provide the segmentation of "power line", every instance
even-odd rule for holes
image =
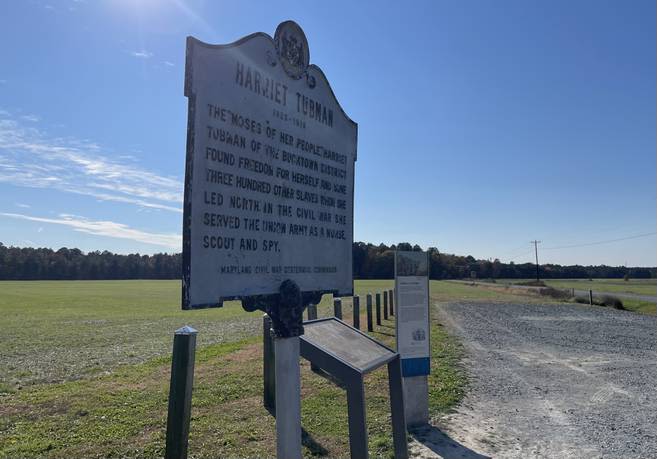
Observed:
[[[657,232],[650,232],[621,238],[599,241],[588,243],[568,245],[563,246],[551,247],[544,248],[544,250],[552,250],[581,247],[598,245],[616,242],[650,236],[657,234]]]
[[[539,276],[539,270],[538,255],[537,248],[538,244],[542,242],[543,241],[534,240],[534,241],[529,242],[534,244],[535,253],[536,267],[536,278],[537,282],[540,281]]]

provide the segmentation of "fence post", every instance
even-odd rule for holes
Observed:
[[[342,308],[341,299],[339,298],[334,298],[334,316],[339,319],[342,319]]]
[[[318,318],[317,309],[317,305],[311,304],[309,304],[307,308],[308,316],[308,320],[315,320]],[[320,367],[312,363],[311,364],[311,370],[316,372],[320,370]]]
[[[311,304],[307,307],[308,320],[314,320],[318,318],[317,311],[317,305]]]
[[[383,316],[384,320],[388,320],[389,319],[388,310],[388,291],[384,289],[383,296]]]
[[[360,300],[359,296],[354,296],[353,299],[353,326],[358,329],[360,329]]]
[[[372,297],[371,293],[368,293],[366,299],[366,303],[367,325],[367,331],[372,333],[373,329],[372,308]]]
[[[390,289],[389,292],[389,301],[390,315],[393,316],[394,314],[394,289]]]
[[[376,304],[376,325],[379,326],[381,325],[381,296],[379,292],[377,292],[375,296]]]
[[[593,295],[592,290],[589,290],[589,295],[590,305],[593,305]]]
[[[273,340],[271,334],[271,320],[268,314],[263,314],[263,405],[271,414],[275,416],[275,358]]]
[[[187,325],[175,331],[174,336],[168,409],[165,459],[187,459],[187,454],[191,408],[196,340],[197,330]]]

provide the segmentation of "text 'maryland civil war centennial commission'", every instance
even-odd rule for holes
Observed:
[[[187,40],[185,91],[189,103],[183,227],[183,309],[220,306],[224,300],[277,293],[283,280],[292,279],[303,292],[331,292],[342,295],[353,294],[352,269],[354,167],[357,143],[357,125],[344,113],[320,68],[309,64],[309,50],[305,35],[296,23],[288,21],[278,25],[274,39],[264,33],[255,33],[229,45],[210,45],[191,37]]]

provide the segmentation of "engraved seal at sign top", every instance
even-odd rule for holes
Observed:
[[[299,25],[292,21],[284,21],[276,28],[274,39],[280,62],[287,75],[294,79],[300,79],[306,71],[309,64],[309,51],[307,39],[303,31]]]

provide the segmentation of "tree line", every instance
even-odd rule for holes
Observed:
[[[182,270],[182,255],[161,253],[150,255],[131,254],[127,255],[115,254],[108,251],[96,251],[85,253],[78,249],[62,248],[58,249],[5,246],[0,242],[0,280],[73,280],[128,279],[180,279]],[[478,260],[471,256],[462,256],[443,253],[431,246],[428,250],[430,258],[430,275],[432,279],[469,279],[475,277],[479,279],[521,279],[534,278],[536,273],[534,263],[503,263],[498,260]],[[353,274],[355,279],[382,279],[394,277],[394,250],[421,251],[420,246],[404,243],[388,246],[381,244],[377,245],[356,241],[353,245]],[[631,278],[656,278],[657,268],[571,265],[567,266],[547,264],[540,266],[540,278],[622,278],[627,275]]]

